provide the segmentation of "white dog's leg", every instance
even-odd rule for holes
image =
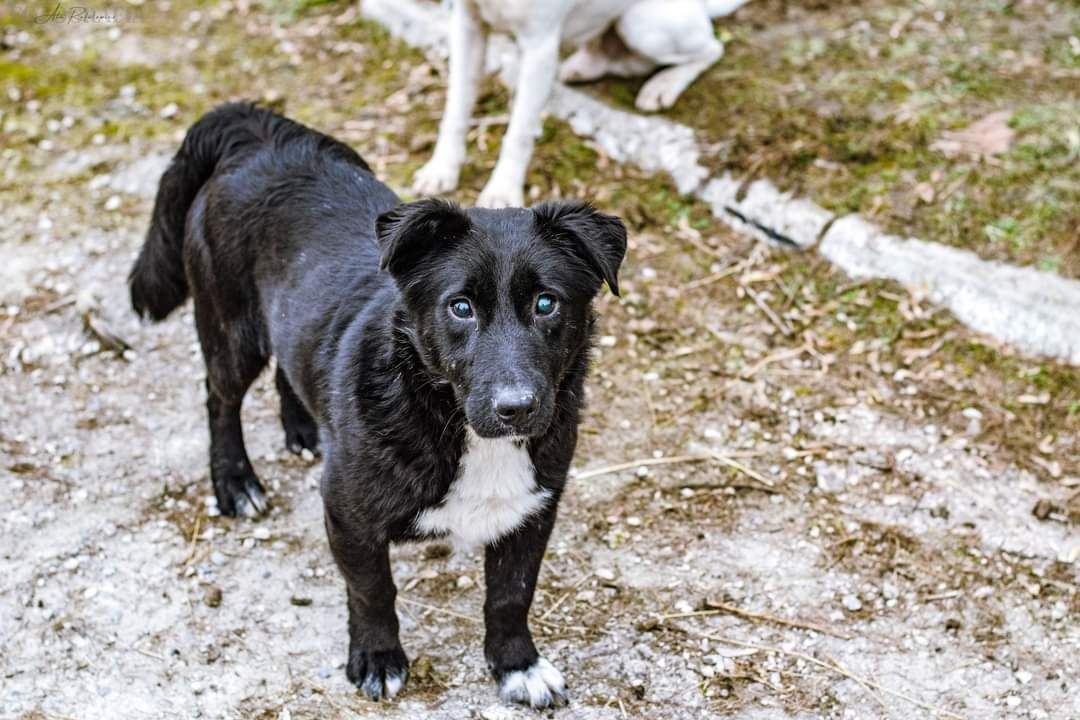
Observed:
[[[630,50],[661,65],[671,65],[649,79],[639,92],[635,103],[639,110],[654,111],[671,107],[688,86],[723,55],[723,45],[715,38],[709,16],[702,0],[645,0],[632,6],[618,21],[616,29]]]
[[[457,187],[461,167],[465,159],[466,133],[483,74],[487,35],[486,29],[467,0],[457,0],[452,6],[449,35],[450,49],[447,99],[440,125],[436,145],[431,159],[414,176],[413,189],[417,194],[428,195],[450,191]]]
[[[621,77],[640,77],[653,71],[657,66],[656,62],[627,48],[623,40],[615,33],[610,31],[585,43],[561,64],[559,79],[564,82],[591,82],[607,75]]]
[[[559,72],[559,79],[563,82],[589,82],[599,79],[608,73],[608,57],[601,47],[602,39],[598,37],[590,40],[582,45],[561,64]]]
[[[477,204],[486,207],[513,207],[523,205],[523,187],[536,136],[539,134],[541,112],[550,95],[558,68],[560,38],[559,27],[542,36],[517,39],[522,53],[510,121],[503,139],[499,157],[490,179],[477,200]]]

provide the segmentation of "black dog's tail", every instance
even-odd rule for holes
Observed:
[[[265,139],[265,132],[260,132],[274,116],[271,112],[247,103],[232,103],[221,106],[205,115],[190,128],[179,150],[160,180],[150,226],[143,246],[128,278],[132,305],[136,313],[159,322],[186,300],[189,291],[183,260],[183,247],[187,214],[200,189],[210,178],[221,161],[242,148]]]

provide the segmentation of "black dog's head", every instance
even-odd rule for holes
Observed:
[[[377,220],[382,269],[390,271],[402,292],[411,320],[417,349],[429,371],[451,384],[472,429],[481,437],[534,436],[545,433],[554,414],[556,393],[563,378],[587,349],[592,328],[591,302],[604,282],[618,295],[617,272],[626,250],[626,232],[622,222],[583,203],[548,203],[529,209],[465,210],[442,200],[425,200],[398,206]]]

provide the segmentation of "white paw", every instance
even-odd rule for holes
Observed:
[[[480,207],[493,208],[522,207],[524,203],[523,191],[520,187],[504,184],[491,179],[478,197],[476,205]]]
[[[562,675],[547,659],[540,657],[532,666],[523,671],[517,671],[507,674],[501,681],[499,690],[500,698],[503,702],[509,703],[513,702],[527,704],[534,708],[541,708],[567,703],[566,685]]]
[[[584,82],[596,80],[604,76],[607,71],[607,63],[605,58],[599,57],[583,48],[578,50],[561,64],[559,71],[559,80],[563,82]]]
[[[645,83],[636,97],[635,104],[638,110],[645,112],[654,112],[672,107],[686,87],[685,83],[679,82],[672,82],[672,76],[662,71]]]
[[[437,158],[433,158],[415,174],[412,187],[413,191],[419,195],[434,195],[454,190],[458,184],[460,169],[460,165],[443,161]]]

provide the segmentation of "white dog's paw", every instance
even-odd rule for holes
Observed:
[[[476,205],[480,207],[493,208],[522,207],[524,203],[523,190],[519,186],[505,184],[491,179],[478,197]]]
[[[419,170],[415,174],[412,187],[413,191],[419,195],[435,195],[454,190],[458,185],[460,166],[433,158]]]
[[[562,705],[568,701],[566,685],[562,675],[551,663],[541,656],[534,664],[525,670],[511,672],[505,675],[500,683],[499,694],[502,701],[508,703],[514,702],[529,705],[534,708],[541,708]]]
[[[608,64],[605,57],[600,56],[586,48],[580,48],[560,64],[559,75],[559,80],[566,83],[595,81],[607,74]]]
[[[665,71],[661,71],[648,80],[641,88],[635,100],[635,105],[638,110],[645,112],[655,112],[672,107],[687,86],[681,79]]]

